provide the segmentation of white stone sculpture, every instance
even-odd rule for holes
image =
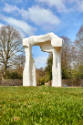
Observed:
[[[25,65],[23,73],[23,86],[35,86],[37,85],[36,80],[36,70],[33,58],[32,57],[32,46],[36,45],[40,46],[41,50],[47,52],[48,52],[53,54],[53,58],[52,73],[52,86],[56,87],[60,87],[62,86],[61,73],[61,55],[62,41],[64,41],[53,33],[49,33],[45,35],[33,36],[32,36],[28,38],[24,38],[23,41],[23,45],[25,49],[25,54],[26,58],[25,61]]]

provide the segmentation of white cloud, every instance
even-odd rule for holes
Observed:
[[[24,8],[20,9],[16,6],[10,5],[6,3],[4,9],[3,7],[3,11],[7,12],[8,13],[14,13],[12,12],[16,13],[16,12],[21,15],[24,20],[30,20],[36,24],[37,25],[41,26],[42,25],[44,27],[48,29],[48,28],[52,27],[52,28],[56,26],[56,25],[60,23],[60,22],[59,18],[55,15],[54,16],[53,12],[49,9],[42,8],[38,6],[32,6],[31,8],[27,8],[29,9],[27,10],[22,9]]]
[[[61,22],[60,21],[58,17],[54,14],[53,13],[51,10],[42,8],[38,6],[34,6],[28,9],[28,18],[37,25],[42,26],[42,28],[47,29],[45,28],[51,27],[49,28],[53,27],[52,28],[54,27],[55,29],[56,25],[57,25]]]
[[[24,8],[21,9],[14,5],[9,5],[11,4],[6,3],[3,9],[4,12],[8,13],[12,13],[16,15],[18,14],[22,16],[24,18],[22,19],[27,19],[28,15],[28,11],[23,9]]]
[[[19,14],[21,14],[22,18],[26,20],[28,19],[28,10],[24,10],[23,8],[19,10]]]
[[[41,4],[42,3],[49,6],[50,7],[55,7],[56,8],[58,12],[69,12],[74,11],[83,12],[83,0],[34,0]]]
[[[41,3],[47,5],[48,5],[48,7],[54,8],[55,7],[56,8],[58,12],[62,13],[63,12],[73,12],[71,11],[83,12],[83,0],[35,0],[38,4],[39,2],[41,7]],[[22,8],[21,9],[15,5],[11,5],[7,3],[5,3],[5,5],[3,9],[3,11],[4,11],[8,13],[12,13],[21,15],[23,18],[24,19],[26,20],[30,18],[28,17],[31,13],[32,15],[32,17],[30,16],[32,20],[34,19],[32,19],[33,15],[34,14],[36,13],[38,17],[39,16],[40,18],[41,12],[43,16],[44,12],[46,14],[45,10],[46,11],[50,11],[52,13],[48,15],[48,16],[53,15],[55,16],[51,10],[52,9],[47,9],[37,6],[33,6],[30,8],[26,10]],[[39,13],[35,11],[37,11],[38,10],[40,12],[40,15],[38,15]],[[18,2],[22,2],[22,0],[18,0]],[[44,14],[44,18],[47,17],[47,15],[45,16]],[[34,21],[35,22],[37,22],[35,18]],[[34,13],[32,12],[34,11]],[[42,16],[41,17],[42,19]]]
[[[83,0],[69,0],[68,3],[71,3],[72,7],[72,10],[75,11],[79,12],[83,12]],[[67,2],[67,1],[66,0],[66,2]]]
[[[56,7],[56,9],[60,12],[67,11],[66,5],[65,4],[66,0],[36,0],[37,2],[46,4],[51,7]]]
[[[6,18],[5,21],[11,25],[15,26],[23,32],[27,34],[28,35],[32,35],[34,33],[35,29],[36,28],[34,28],[24,21],[15,19],[13,18]]]
[[[16,6],[11,5],[7,4],[5,4],[5,8],[4,6],[3,11],[8,12],[6,13],[11,13],[15,12],[17,15],[17,13],[21,15],[24,20],[30,20],[37,25],[42,26],[42,28],[46,29],[50,29],[51,28],[52,29],[56,27],[56,24],[57,26],[60,22],[59,18],[49,9],[47,9],[37,6],[32,6],[31,8],[27,8],[29,9],[27,10],[22,9],[24,8],[20,9]]]
[[[19,11],[19,8],[16,6],[10,5],[6,3],[3,9],[3,11],[8,12],[6,13],[11,13],[17,11]]]
[[[18,29],[21,33],[29,35],[35,34],[34,33],[36,29],[34,28],[30,25],[24,21],[22,20],[18,20],[14,18],[10,17],[6,17],[2,15],[0,15],[0,19],[4,21],[8,24],[13,26]]]
[[[83,1],[79,0],[76,2],[76,8],[79,12],[83,12]]]
[[[22,16],[22,17],[26,18],[28,14],[27,15],[27,10],[22,9],[24,8],[21,9],[14,5],[9,5],[11,4],[6,3],[3,9],[3,11],[9,13],[14,13],[12,12],[16,13],[16,12]]]

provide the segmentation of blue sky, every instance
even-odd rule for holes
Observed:
[[[63,35],[68,37],[73,41],[74,41],[76,34],[79,29],[82,24],[83,26],[83,0],[0,0],[0,27],[3,25],[7,25],[9,24],[16,28],[22,35],[22,37],[27,37],[31,35],[35,35],[44,34],[49,32],[53,32],[57,35],[59,36],[63,36]],[[32,53],[36,63],[36,65],[39,69],[42,65],[43,68],[45,66],[48,55],[48,54],[41,51],[39,47],[33,47]]]

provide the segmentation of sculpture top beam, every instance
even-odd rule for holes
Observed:
[[[47,44],[49,44],[53,47],[62,47],[62,42],[63,42],[62,38],[59,37],[53,33],[49,33],[45,35],[34,36],[28,37],[30,38],[24,38],[23,41],[23,46],[25,47],[29,47],[31,44],[31,46],[36,45],[40,45],[41,46],[45,44],[49,45]]]

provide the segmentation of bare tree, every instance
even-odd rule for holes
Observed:
[[[76,36],[75,44],[77,52],[77,64],[79,65],[83,65],[83,26],[81,26]]]
[[[22,54],[22,50],[23,51],[21,40],[22,41],[20,33],[15,29],[11,26],[4,26],[0,28],[0,68],[3,68],[4,72],[6,72],[8,68],[12,67],[13,68],[14,68],[16,64],[15,63],[16,59],[18,55]]]
[[[68,68],[71,66],[71,55],[72,43],[70,39],[68,37],[62,36],[63,41],[64,40],[62,48],[62,63],[63,67]]]
[[[21,54],[16,57],[15,65],[16,63],[16,69],[23,69],[25,61],[25,58],[24,53]]]

